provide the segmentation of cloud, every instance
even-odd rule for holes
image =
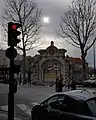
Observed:
[[[43,14],[42,18],[44,16],[48,16],[50,19],[50,23],[48,24],[43,24],[43,26],[41,30],[41,37],[38,43],[36,43],[36,45],[39,44],[41,45],[39,46],[38,47],[31,50],[27,52],[27,55],[32,55],[32,56],[36,54],[37,52],[37,50],[41,49],[45,49],[49,46],[51,41],[54,41],[54,44],[57,46],[55,47],[67,49],[67,53],[65,54],[69,54],[67,55],[75,57],[80,57],[80,50],[67,43],[61,38],[57,36],[56,37],[56,32],[59,31],[60,27],[60,16],[61,16],[67,11],[68,7],[68,6],[71,2],[73,0],[37,0],[38,7],[41,9],[42,9]],[[86,58],[91,65],[93,64],[93,59],[92,48],[88,53],[88,54],[87,58]],[[4,5],[4,1],[2,0],[0,2],[0,15],[2,16]],[[5,48],[4,46],[3,44],[3,48]],[[2,24],[1,21],[0,24]],[[0,38],[2,39],[1,36]],[[1,41],[0,43],[2,43]]]
[[[43,32],[46,33],[50,34],[54,34],[59,30],[60,24],[60,16],[62,16],[67,9],[68,8],[68,4],[69,4],[71,0],[68,0],[67,2],[64,0],[37,0],[38,4],[38,6],[42,9],[43,15],[44,16],[48,16],[49,17],[51,22],[47,25],[45,24],[43,27]]]

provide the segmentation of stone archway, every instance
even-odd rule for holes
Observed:
[[[63,68],[62,69],[63,66],[61,62],[59,60],[55,59],[47,59],[49,60],[45,60],[42,64],[42,77],[43,83],[45,83],[46,84],[52,82],[50,83],[55,83],[56,77],[59,76],[60,76],[61,72],[61,71]]]

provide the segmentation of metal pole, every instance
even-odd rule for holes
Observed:
[[[93,51],[94,63],[94,78],[95,76],[95,42],[93,46]]]
[[[8,120],[14,120],[14,93],[13,89],[14,83],[14,58],[11,58],[10,61],[10,74],[9,87],[8,100]],[[13,48],[14,48],[14,47],[13,46]]]

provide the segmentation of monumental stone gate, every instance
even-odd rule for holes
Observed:
[[[65,53],[68,51],[64,49],[58,49],[55,45],[54,47],[54,43],[55,42],[51,41],[51,45],[48,47],[46,48],[48,49],[42,49],[38,51],[40,55],[36,55],[34,58],[33,72],[32,81],[36,81],[41,84],[49,83],[51,82],[55,83],[56,78],[58,75],[58,77],[62,74],[64,81],[65,79]]]

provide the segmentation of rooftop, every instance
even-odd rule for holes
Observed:
[[[81,64],[82,63],[82,59],[80,58],[75,58],[71,57],[71,59],[74,63]]]

